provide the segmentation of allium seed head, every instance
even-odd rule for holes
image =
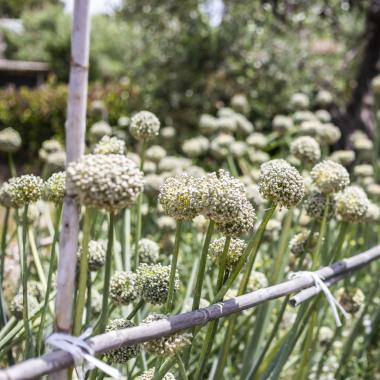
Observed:
[[[21,147],[22,141],[20,134],[15,130],[12,128],[8,127],[0,131],[0,151],[8,153],[12,153],[15,152]]]
[[[178,220],[190,220],[201,213],[207,205],[208,197],[208,191],[207,184],[203,178],[192,177],[185,174],[176,176],[166,178],[160,189],[159,200],[166,214]]]
[[[138,289],[136,285],[136,274],[128,271],[116,271],[112,276],[110,282],[110,299],[117,304],[121,304],[126,305],[130,303],[136,299],[138,295]]]
[[[208,202],[207,207],[204,212],[205,216],[218,223],[226,223],[233,220],[241,214],[243,202],[246,200],[246,194],[244,184],[234,177],[226,170],[220,169],[218,175],[214,172],[207,175],[206,179],[208,190]]]
[[[369,201],[363,189],[357,186],[349,186],[335,196],[336,206],[335,210],[336,212],[337,219],[346,222],[363,222],[365,218],[369,204]]]
[[[167,153],[165,149],[158,145],[152,145],[147,149],[145,154],[147,159],[157,164],[165,157],[166,157]]]
[[[206,135],[209,135],[214,133],[217,129],[217,119],[213,116],[208,114],[204,114],[200,116],[199,124],[199,128],[202,133]]]
[[[236,217],[232,220],[228,219],[221,221],[217,222],[216,225],[217,230],[225,236],[236,237],[240,236],[252,230],[253,229],[256,218],[255,210],[251,203],[247,199],[243,199],[239,207],[240,211]]]
[[[77,161],[70,163],[67,169],[67,193],[78,198],[78,200],[87,206],[108,210],[110,212],[116,212],[122,209],[131,207],[135,202],[138,196],[143,190],[143,175],[134,162],[122,155],[115,155],[85,155]]]
[[[289,246],[290,252],[296,256],[302,256],[309,252],[315,247],[317,240],[317,238],[318,234],[313,234],[312,238],[310,235],[310,232],[305,229],[300,232],[294,235],[291,240],[290,239]]]
[[[41,198],[43,190],[43,181],[41,178],[34,175],[23,175],[19,177],[11,178],[8,183],[10,185],[6,189],[7,193],[10,197],[10,202],[14,207],[19,208],[31,203],[33,203],[37,201]]]
[[[130,132],[132,136],[138,140],[151,140],[159,134],[160,126],[160,122],[156,115],[151,112],[147,111],[140,111],[132,117],[130,127]]]
[[[146,238],[144,238],[139,241],[138,247],[138,251],[139,257],[140,262],[150,264],[154,263],[158,260],[159,254],[159,248],[158,244],[154,241],[150,239]]]
[[[341,165],[335,162],[328,160],[324,160],[313,167],[310,173],[314,183],[321,192],[326,193],[334,193],[344,189],[350,182],[349,175],[348,171]]]
[[[89,270],[92,271],[97,271],[103,266],[105,262],[106,254],[104,247],[102,243],[94,240],[90,240],[88,246],[88,262]],[[80,257],[82,253],[83,248],[81,247],[78,253],[79,258]]]
[[[136,380],[152,380],[154,376],[155,372],[155,368],[151,368],[136,378]],[[175,376],[170,372],[169,372],[165,374],[165,376],[161,379],[164,380],[176,380]]]
[[[15,295],[12,300],[10,306],[10,313],[18,320],[22,320],[23,316],[23,311],[24,307],[23,300],[23,296],[20,292],[20,294]],[[30,313],[38,307],[38,302],[34,296],[29,295],[28,298],[28,309]]]
[[[106,135],[101,138],[101,140],[95,145],[94,150],[94,154],[102,154],[106,155],[111,154],[117,154],[121,155],[125,154],[125,142],[122,140],[116,137],[111,137]]]
[[[380,217],[380,208],[374,203],[370,201],[368,205],[367,211],[365,217],[365,221],[368,223],[376,223],[379,221]]]
[[[347,166],[354,162],[356,156],[354,151],[350,150],[337,150],[331,154],[329,158],[330,160],[338,163],[344,166]]]
[[[303,198],[305,191],[304,182],[302,177],[299,173],[298,170],[283,159],[276,159],[261,165],[260,170],[259,189],[262,195],[268,200],[283,207],[290,208],[296,206]]]
[[[318,143],[314,138],[307,136],[302,136],[297,138],[291,143],[290,150],[292,154],[303,162],[309,163],[313,164],[319,160],[321,156],[321,151],[320,147]]]
[[[300,93],[297,93],[293,94],[290,100],[290,103],[293,109],[299,110],[300,109],[305,109],[309,107],[309,99],[306,94]]]
[[[308,196],[305,203],[306,211],[309,216],[317,221],[321,221],[323,217],[326,206],[327,197],[326,194],[316,191],[312,191]],[[333,217],[335,209],[335,201],[333,197],[329,197],[328,219],[331,219]]]
[[[132,358],[137,356],[141,349],[141,344],[136,344],[138,345],[133,345],[122,347],[112,350],[108,352],[104,355],[107,360],[112,364],[124,364],[128,362]],[[105,329],[106,332],[117,331],[121,329],[124,329],[136,326],[132,321],[124,318],[120,318],[116,319],[110,320]]]
[[[249,146],[257,149],[261,149],[265,147],[266,146],[268,142],[267,138],[264,134],[256,132],[251,134],[247,137],[246,142]]]
[[[245,241],[240,239],[231,239],[227,255],[226,261],[226,265],[229,270],[233,269],[234,265],[238,262],[241,256],[242,256],[247,245]],[[209,251],[209,255],[212,261],[219,266],[222,256],[225,244],[226,238],[222,236],[222,238],[215,240],[210,244]]]
[[[185,333],[177,333],[173,335],[159,338],[151,341],[145,342],[143,344],[144,349],[149,353],[153,355],[162,356],[173,356],[180,352],[187,346],[191,343],[190,339],[192,335],[184,332]],[[150,314],[144,319],[143,324],[147,324],[165,318],[165,315],[159,314]]]
[[[225,158],[230,152],[230,148],[232,144],[233,144],[235,140],[234,137],[229,134],[221,133],[215,137],[211,140],[210,149],[210,151],[213,156],[217,158]]]
[[[250,106],[247,97],[243,94],[235,94],[231,99],[231,106],[234,111],[244,114],[246,114],[249,112],[250,108]]]
[[[187,157],[194,158],[200,157],[206,153],[207,153],[209,146],[209,140],[206,138],[202,136],[198,136],[184,141],[182,145],[182,149],[184,153]]]
[[[319,128],[317,130],[317,137],[319,141],[323,144],[332,145],[339,141],[341,137],[341,133],[338,127],[330,123],[324,123],[326,124],[321,124]]]
[[[141,264],[137,270],[137,282],[141,297],[144,301],[153,304],[165,304],[168,294],[169,288],[170,266],[163,266],[160,264],[153,265]],[[179,288],[179,282],[178,273],[176,273],[175,282],[174,286],[175,290]]]
[[[337,292],[337,297],[338,301],[347,313],[354,314],[358,312],[365,301],[365,296],[361,289],[357,288],[351,288],[348,290],[345,288],[340,288]]]
[[[105,121],[102,120],[93,124],[90,128],[90,132],[91,136],[97,140],[101,139],[102,137],[106,135],[110,136],[112,133],[112,129],[110,125]]]
[[[290,130],[293,126],[293,122],[292,118],[284,115],[276,115],[272,121],[272,125],[273,129],[274,130],[280,133],[284,133]]]
[[[47,201],[52,202],[56,204],[61,204],[63,201],[65,193],[65,189],[66,173],[63,171],[52,174],[49,178],[44,184],[43,198]]]

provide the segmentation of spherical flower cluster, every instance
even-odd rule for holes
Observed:
[[[154,241],[150,239],[144,238],[139,241],[138,248],[138,253],[140,262],[149,264],[154,263],[156,262],[159,256],[159,248],[158,244]]]
[[[101,139],[102,137],[106,135],[110,136],[112,133],[112,129],[110,125],[105,121],[102,120],[93,124],[90,129],[90,135],[97,140]]]
[[[12,153],[17,151],[20,147],[22,143],[22,140],[20,135],[17,131],[12,128],[8,127],[0,131],[0,151],[8,153]]]
[[[374,169],[372,165],[368,164],[362,164],[360,165],[356,165],[354,168],[354,175],[357,177],[370,177],[374,175]]]
[[[284,115],[276,115],[273,120],[272,122],[273,130],[277,131],[281,133],[284,133],[290,130],[293,126],[293,122],[292,118]]]
[[[326,194],[316,191],[312,191],[309,195],[306,200],[305,204],[307,215],[314,219],[318,221],[322,220],[326,206],[327,198]],[[331,219],[333,217],[335,208],[335,201],[333,197],[329,197],[328,219]]]
[[[258,289],[267,287],[269,283],[267,278],[265,274],[261,272],[257,271],[252,271],[250,276],[249,279],[247,289],[249,291],[253,291]]]
[[[190,167],[192,163],[189,159],[184,157],[170,156],[166,156],[159,162],[158,166],[158,170],[160,173],[167,172],[182,172]]]
[[[302,231],[294,235],[292,239],[290,241],[289,246],[290,252],[296,256],[300,256],[304,255],[309,252],[315,246],[317,238],[317,234],[314,234],[311,238],[309,230],[302,230]]]
[[[226,258],[226,266],[229,270],[233,269],[234,265],[238,262],[241,256],[242,256],[247,245],[245,241],[240,239],[231,239]],[[226,238],[222,236],[222,238],[215,240],[210,244],[209,251],[209,255],[212,261],[219,266],[221,263],[222,256],[224,249]]]
[[[268,142],[267,138],[264,134],[256,132],[251,134],[247,137],[246,142],[249,146],[253,148],[260,149],[264,148],[267,144]]]
[[[215,157],[219,159],[221,158],[225,158],[230,152],[230,148],[232,144],[235,140],[234,137],[229,134],[221,133],[211,140],[210,149],[211,154]]]
[[[222,132],[231,133],[236,132],[237,128],[237,124],[234,115],[233,111],[231,109],[232,113],[231,114],[223,115],[216,119],[217,127],[218,131]]]
[[[200,157],[206,153],[207,153],[209,146],[209,140],[206,138],[202,136],[198,136],[184,141],[182,145],[182,149],[184,153],[187,157],[194,158]]]
[[[335,198],[336,204],[335,210],[336,214],[338,220],[345,222],[363,222],[365,218],[369,204],[369,201],[363,189],[357,186],[349,186],[343,191],[338,193]]]
[[[122,140],[116,137],[111,137],[106,135],[101,138],[101,140],[95,145],[94,150],[94,154],[121,154],[119,155],[125,154],[125,142]]]
[[[247,152],[248,151],[248,147],[246,143],[242,141],[235,141],[231,144],[230,148],[230,152],[233,157],[240,158],[244,156]]]
[[[365,217],[365,221],[368,223],[375,223],[379,221],[380,217],[380,209],[377,205],[370,201],[369,202],[367,210]]]
[[[108,361],[113,364],[124,364],[128,362],[128,360],[137,356],[141,349],[141,347],[138,343],[137,345],[132,345],[115,349],[108,352],[104,355],[107,360]],[[116,331],[122,329],[133,327],[136,325],[133,322],[127,319],[122,318],[118,318],[110,321],[107,325],[105,331],[107,332]]]
[[[260,170],[259,189],[262,195],[267,199],[278,205],[288,208],[294,207],[302,200],[305,191],[303,178],[296,169],[284,160],[282,159],[276,159],[261,165]]]
[[[218,174],[214,172],[207,175],[206,179],[208,190],[208,201],[207,208],[204,213],[208,217],[217,223],[226,223],[233,220],[241,214],[243,202],[247,200],[245,190],[244,184],[236,178],[231,176],[227,170],[219,169]]]
[[[160,189],[159,200],[166,214],[178,220],[190,220],[201,213],[206,208],[208,197],[208,189],[204,179],[193,177],[183,174],[184,175],[175,176],[166,178]]]
[[[309,107],[309,102],[308,96],[302,93],[296,93],[294,94],[293,94],[290,100],[291,106],[295,109],[305,109]]]
[[[146,150],[145,155],[148,160],[150,160],[155,163],[159,163],[165,156],[166,158],[167,153],[165,149],[158,145],[154,145],[152,146],[151,146]]]
[[[313,167],[310,174],[314,183],[319,190],[323,193],[332,193],[337,192],[344,189],[350,182],[349,175],[348,171],[341,165],[335,162],[328,160],[324,160]]]
[[[41,198],[43,191],[43,186],[44,184],[41,178],[34,175],[23,175],[19,177],[11,178],[8,183],[9,187],[5,188],[10,198],[10,202],[14,207],[19,208],[31,203],[35,202]]]
[[[331,117],[330,113],[326,110],[322,109],[315,111],[315,117],[316,115],[317,119],[323,123],[329,123],[331,121]]]
[[[200,117],[199,124],[199,128],[202,133],[208,135],[213,134],[217,129],[217,120],[214,116],[207,114],[202,114]]]
[[[104,265],[105,261],[106,254],[102,243],[94,240],[90,240],[88,246],[88,262],[89,270],[92,271],[97,271]],[[78,255],[80,257],[82,253],[83,249],[84,248],[80,248]]]
[[[155,368],[151,368],[143,373],[143,374],[137,377],[136,380],[152,380],[154,376],[155,372]],[[169,372],[165,374],[165,376],[161,379],[164,380],[176,380],[175,376],[170,372]]]
[[[157,136],[159,133],[160,126],[160,122],[156,115],[151,112],[147,111],[140,111],[132,117],[130,127],[130,132],[132,136],[138,140],[150,140]]]
[[[176,228],[176,223],[175,219],[169,216],[163,215],[157,219],[157,225],[160,231],[164,232],[162,233],[173,232]]]
[[[354,314],[358,312],[364,303],[365,299],[364,293],[358,288],[352,288],[348,291],[344,288],[340,288],[337,292],[337,297],[338,301],[347,313]]]
[[[324,124],[320,124],[320,125],[316,132],[317,132],[317,137],[322,144],[332,145],[339,141],[341,137],[341,133],[338,127],[330,123],[326,123]]]
[[[57,151],[52,153],[47,156],[46,161],[47,164],[52,171],[61,170],[65,168],[66,160],[66,155],[65,151],[61,150],[62,151]]]
[[[187,346],[191,343],[190,339],[192,335],[189,333],[178,333],[173,335],[156,339],[151,341],[145,342],[143,344],[144,349],[149,353],[153,355],[162,356],[173,356],[180,352]],[[143,324],[147,324],[165,318],[165,315],[159,314],[152,314],[147,316],[143,322]]]
[[[354,162],[356,156],[354,151],[350,150],[337,150],[331,154],[329,159],[342,165],[347,166]]]
[[[45,140],[42,144],[41,148],[39,150],[39,157],[42,161],[46,162],[49,155],[58,152],[64,151],[62,144],[57,140],[55,139],[48,139],[50,140]]]
[[[20,292],[20,294],[15,295],[12,300],[10,306],[10,312],[17,320],[21,320],[23,317],[24,304],[23,301],[23,296]],[[28,298],[28,309],[30,313],[38,307],[38,303],[37,299],[33,296],[29,295]]]
[[[243,94],[235,94],[231,99],[231,106],[234,111],[244,114],[246,114],[249,112],[250,108],[250,106],[247,97]]]
[[[63,170],[62,172],[58,172],[53,174],[44,184],[43,198],[47,201],[52,202],[56,204],[62,204],[65,193],[65,188],[66,174]]]
[[[78,200],[87,206],[104,209],[110,212],[116,212],[121,209],[131,207],[135,202],[138,196],[143,191],[143,175],[134,162],[122,155],[115,155],[87,155],[69,165],[67,169],[67,193],[78,198]]]
[[[0,205],[6,208],[11,208],[15,207],[15,208],[19,207],[18,204],[14,204],[12,201],[11,192],[10,192],[12,188],[11,187],[9,184],[10,183],[4,182],[6,183],[3,183],[0,189]]]
[[[291,153],[297,158],[301,160],[301,162],[310,163],[318,162],[321,156],[321,152],[320,147],[317,141],[313,138],[309,136],[302,136],[295,139],[291,144],[290,149]]]
[[[254,127],[252,123],[242,114],[237,113],[233,116],[236,122],[237,126],[237,131],[246,136],[250,134],[254,131]]]
[[[136,284],[136,276],[134,273],[127,271],[116,271],[112,276],[110,282],[110,298],[117,304],[128,304],[137,298],[138,294],[138,288]]]
[[[317,94],[316,99],[317,103],[321,105],[326,106],[333,102],[333,97],[331,93],[329,91],[325,90],[320,90]]]
[[[141,264],[137,270],[137,274],[136,279],[140,294],[141,298],[146,302],[153,304],[165,304],[168,294],[169,288],[170,266],[163,266],[160,264],[153,265]],[[179,282],[178,273],[176,273],[174,286],[174,290],[179,289]]]
[[[237,237],[253,229],[256,219],[256,215],[255,210],[251,203],[246,199],[242,199],[242,200],[239,206],[239,212],[237,216],[233,219],[228,219],[219,221],[216,223],[216,227],[219,232],[226,236]]]

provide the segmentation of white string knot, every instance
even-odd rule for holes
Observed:
[[[92,328],[88,328],[78,337],[62,333],[53,333],[46,339],[46,343],[51,347],[70,353],[73,358],[78,375],[81,380],[85,378],[85,374],[87,370],[96,367],[108,375],[115,379],[121,379],[122,377],[119,371],[100,360],[95,357],[95,351],[86,340],[92,335]],[[84,370],[77,368],[83,365],[85,364]]]
[[[348,315],[344,309],[335,298],[331,292],[329,288],[324,282],[324,278],[315,272],[309,271],[301,271],[297,272],[293,272],[289,274],[289,279],[299,278],[304,277],[310,277],[313,279],[315,286],[318,290],[323,292],[329,304],[331,310],[334,316],[337,326],[340,327],[343,326],[339,317],[338,310],[339,309],[345,318],[348,318]]]

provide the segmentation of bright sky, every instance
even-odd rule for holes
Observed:
[[[120,5],[121,1],[122,0],[90,0],[90,13],[92,14],[103,13],[109,13]],[[65,7],[66,11],[71,13],[73,9],[74,0],[62,0],[63,3],[65,3]]]

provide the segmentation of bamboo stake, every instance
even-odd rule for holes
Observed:
[[[66,128],[66,154],[67,158],[66,165],[82,156],[84,152],[86,112],[88,84],[88,71],[89,53],[90,21],[89,8],[90,0],[75,0],[73,15],[71,47],[71,60]],[[76,256],[78,241],[80,210],[74,199],[66,195],[64,201],[59,248],[59,259],[57,283],[57,294],[55,308],[56,315],[55,320],[55,330],[68,333],[72,330],[72,319]],[[55,379],[67,379],[67,372],[57,375]]]
[[[290,280],[212,305],[205,308],[168,317],[148,324],[110,332],[92,337],[90,343],[98,355],[114,349],[156,339],[160,337],[167,336],[199,325],[203,325],[210,321],[236,313],[256,306],[270,300],[282,297],[314,285],[313,279],[305,276]],[[35,379],[73,365],[73,359],[69,353],[57,349],[41,357],[28,360],[16,365],[0,371],[0,380],[28,380]],[[315,271],[318,275],[324,277],[327,281],[331,278],[340,277],[344,274],[349,274],[359,269],[373,261],[380,258],[380,244],[365,252]]]

